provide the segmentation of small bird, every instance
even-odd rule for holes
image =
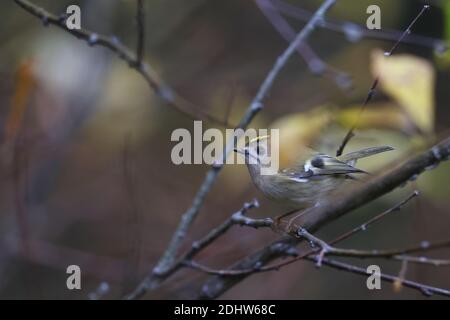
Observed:
[[[357,180],[354,175],[368,173],[355,167],[356,160],[384,152],[394,150],[393,148],[388,146],[372,147],[349,153],[338,157],[334,157],[320,153],[308,148],[302,148],[297,161],[292,167],[280,170],[276,174],[270,175],[261,175],[261,166],[268,163],[269,151],[270,151],[269,136],[261,136],[251,140],[243,149],[235,149],[234,151],[243,155],[251,177],[254,183],[257,187],[265,196],[290,208],[296,210],[305,209],[314,206],[319,205],[321,200],[327,197],[348,179]]]

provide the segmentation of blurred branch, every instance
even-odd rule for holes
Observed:
[[[108,282],[101,282],[97,288],[92,292],[88,294],[88,299],[91,300],[99,300],[104,298],[111,290],[110,286]]]
[[[371,87],[368,92],[366,99],[362,105],[357,117],[354,123],[349,130],[343,140],[341,144],[336,152],[336,156],[341,156],[346,146],[354,136],[354,132],[357,126],[361,116],[367,105],[372,99],[376,93],[376,90],[379,83],[379,77],[377,76],[374,80]],[[385,56],[388,57],[392,55],[396,50],[400,44],[407,36],[411,34],[412,28],[415,24],[425,12],[425,11],[429,9],[429,5],[424,5],[421,10],[408,26],[398,39],[394,44],[390,51],[385,52]]]
[[[133,169],[134,165],[133,160],[133,155],[131,133],[130,133],[125,136],[122,154],[123,186],[125,194],[129,202],[129,210],[125,210],[126,218],[127,242],[129,243],[128,256],[126,259],[124,270],[124,276],[122,290],[125,293],[135,286],[139,279],[139,264],[141,256],[142,240],[142,236],[140,227],[140,212],[138,202],[138,195],[135,184],[135,174]]]
[[[349,41],[356,42],[364,38],[368,38],[380,40],[395,41],[404,33],[402,31],[385,29],[379,30],[369,30],[366,26],[350,22],[333,21],[328,19],[324,19],[319,27],[329,30],[340,33],[345,35]],[[295,5],[279,0],[270,0],[272,4],[278,11],[287,16],[302,21],[308,21],[312,15],[312,13]],[[443,40],[420,35],[411,34],[403,41],[404,43],[432,48],[439,51],[448,50],[448,44]]]
[[[442,288],[434,287],[417,282],[406,279],[404,277],[398,276],[398,277],[380,272],[380,278],[381,280],[393,283],[400,283],[403,285],[412,289],[418,290],[423,294],[429,296],[435,294],[450,297],[450,291]],[[326,266],[366,277],[368,276],[366,269],[347,263],[334,260],[327,258],[323,258],[321,263]],[[188,267],[195,270],[218,277],[224,277],[229,278],[230,274],[233,270],[225,270],[213,269],[193,261],[189,261],[191,262],[184,264]],[[211,299],[211,297],[208,293],[208,288],[204,287],[199,298],[202,299]],[[305,257],[305,260],[317,263],[317,257]],[[258,272],[258,268],[254,268],[254,272]]]
[[[329,66],[317,55],[307,43],[302,43],[299,47],[295,48],[306,62],[309,69],[313,74],[329,78],[337,84],[342,89],[348,90],[352,84],[350,76],[344,72],[335,70]],[[295,37],[296,33],[286,20],[272,4],[270,0],[255,0],[257,5],[269,21],[285,40],[289,42]]]
[[[16,78],[14,82],[14,93],[10,105],[9,112],[4,125],[4,138],[0,140],[2,155],[7,159],[9,170],[12,175],[13,194],[18,230],[20,237],[21,248],[25,257],[32,254],[29,243],[30,239],[29,216],[28,208],[29,190],[30,145],[29,128],[29,123],[26,123],[26,117],[32,95],[36,86],[36,82],[33,63],[29,60],[20,64],[16,73]]]
[[[447,160],[450,155],[450,136],[446,139],[424,152],[406,161],[379,177],[375,177],[362,186],[359,186],[339,196],[329,200],[320,206],[312,208],[304,221],[297,224],[310,232],[314,232],[323,226],[355,209],[367,204],[385,194],[406,183],[418,175],[427,170],[434,168],[442,161]],[[216,298],[249,275],[255,272],[255,265],[259,266],[259,270],[266,271],[278,269],[281,265],[274,267],[262,268],[269,262],[286,255],[292,247],[298,244],[299,240],[291,236],[289,237],[284,237],[270,244],[256,252],[238,261],[231,266],[228,270],[236,270],[236,276],[230,277],[221,277],[215,276],[207,280],[203,287],[201,297],[206,298]],[[293,228],[290,233],[295,236],[297,229]],[[311,252],[301,256],[306,258]],[[240,269],[244,272],[239,273]],[[350,231],[354,233],[357,231]]]
[[[182,216],[179,224],[165,252],[152,271],[129,297],[132,298],[140,298],[149,288],[153,287],[154,278],[170,269],[176,260],[177,253],[188,230],[197,216],[206,196],[210,191],[228,155],[234,147],[236,136],[228,142],[223,155],[221,163],[218,163],[211,168],[196,195],[191,206]],[[325,14],[334,4],[336,0],[326,0],[323,3],[305,26],[297,35],[285,51],[279,56],[260,87],[256,95],[250,104],[236,129],[240,128],[244,130],[257,114],[263,107],[263,103],[274,82],[283,68],[298,46],[304,42],[314,30]]]
[[[394,283],[399,280],[403,286],[408,287],[412,289],[419,290],[423,295],[430,296],[434,294],[450,297],[450,291],[445,289],[430,286],[409,280],[405,279],[401,279],[398,277],[382,273],[380,273],[380,279],[389,282]],[[322,264],[340,270],[352,273],[361,275],[367,277],[368,275],[366,269],[349,264],[327,258],[323,258]],[[308,260],[312,260],[315,258],[308,258]]]
[[[142,61],[144,46],[144,36],[143,7],[138,4],[138,44],[137,55],[120,42],[117,37],[103,35],[84,29],[68,29],[66,25],[66,15],[57,16],[51,13],[27,0],[13,0],[23,9],[41,20],[45,26],[50,24],[56,26],[78,38],[84,40],[91,46],[99,46],[104,47],[117,54],[118,57],[128,63],[130,67],[138,72],[146,81],[150,87],[163,101],[177,110],[191,118],[214,122],[215,124],[225,125],[222,120],[217,119],[211,115],[208,114],[180,96],[162,80],[153,68],[149,64]]]
[[[397,260],[410,262],[409,263],[425,264],[430,265],[437,267],[446,266],[450,266],[450,260],[448,259],[434,259],[422,256],[417,257],[415,256],[410,256],[401,255],[393,257]]]

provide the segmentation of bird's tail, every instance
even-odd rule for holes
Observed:
[[[381,146],[379,147],[373,147],[360,150],[356,151],[340,156],[338,159],[343,162],[348,163],[352,165],[356,162],[356,160],[367,157],[377,154],[385,152],[394,150],[395,149],[389,146]]]
[[[376,147],[368,148],[348,153],[343,155],[338,158],[340,161],[348,163],[349,162],[356,162],[356,160],[363,158],[369,157],[379,153],[390,151],[394,150],[394,148],[387,146],[383,146],[379,147]]]

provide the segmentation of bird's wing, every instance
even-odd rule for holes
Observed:
[[[307,161],[301,165],[300,163],[291,168],[283,170],[282,173],[297,179],[307,179],[319,176],[328,175],[333,175],[340,174],[345,175],[353,173],[367,173],[355,167],[328,155],[321,154],[317,154]]]
[[[279,176],[280,176],[287,179],[299,182],[306,182],[311,178],[315,175],[314,174],[311,170],[306,172],[303,171],[303,167],[301,168],[292,167],[292,168],[285,169],[281,171]]]
[[[330,156],[326,155],[317,155],[310,160],[305,163],[305,171],[311,170],[315,175],[330,175],[339,174],[362,173],[366,173],[366,172],[355,167],[349,164]]]

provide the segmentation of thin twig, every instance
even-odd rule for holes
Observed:
[[[326,255],[360,258],[389,258],[406,254],[432,250],[446,247],[450,247],[450,240],[443,241],[434,243],[430,243],[426,241],[422,241],[420,245],[408,248],[385,250],[365,250],[349,249],[337,248],[331,245],[310,233],[305,228],[299,228],[298,235],[303,238],[309,241],[313,246],[317,245],[320,249],[317,258],[317,266],[320,267],[323,259]]]
[[[377,87],[379,83],[379,77],[377,76],[372,84],[371,88],[369,90],[366,98],[362,106],[354,123],[349,130],[345,136],[343,140],[336,153],[336,156],[341,156],[346,146],[349,142],[354,136],[354,132],[361,117],[361,116],[367,105],[372,99],[376,92]],[[418,14],[412,21],[407,28],[401,35],[389,51],[385,52],[385,56],[389,57],[394,53],[400,44],[405,38],[407,36],[411,33],[412,28],[419,19],[424,13],[425,11],[429,9],[429,5],[424,5],[420,12]]]
[[[104,281],[103,283],[102,281],[94,291],[88,294],[88,299],[91,300],[100,300],[104,298],[110,291],[110,287],[109,283]]]
[[[398,279],[393,282],[394,291],[399,293],[402,288],[402,284],[405,279],[408,268],[408,261],[406,260],[402,260],[401,267],[398,275]]]
[[[348,90],[352,85],[350,76],[342,71],[338,71],[326,64],[312,49],[306,42],[296,48],[298,52],[305,61],[311,73],[329,78],[337,84],[342,89]],[[285,40],[290,43],[296,34],[294,29],[289,24],[286,20],[273,5],[270,0],[255,0],[257,5],[269,21]]]
[[[166,103],[175,109],[191,118],[204,120],[222,125],[226,125],[222,120],[217,119],[213,116],[206,113],[200,108],[180,96],[162,80],[153,68],[146,62],[139,60],[143,57],[135,54],[128,48],[116,37],[103,35],[84,29],[68,29],[65,22],[66,15],[57,16],[51,13],[27,0],[13,0],[23,9],[39,19],[46,25],[54,25],[79,39],[85,40],[91,46],[99,46],[104,47],[117,54],[118,57],[128,63],[130,67],[138,72],[142,76],[153,91]],[[137,41],[142,48],[137,52],[143,55],[143,38]],[[140,34],[137,38],[141,38]]]
[[[403,200],[394,206],[388,209],[372,218],[358,226],[336,238],[329,243],[333,245],[337,243],[347,239],[357,233],[361,231],[365,231],[368,227],[374,223],[378,222],[379,220],[393,212],[399,211],[406,204],[414,198],[419,195],[419,191],[414,191],[413,193]]]
[[[412,289],[419,290],[423,295],[430,296],[434,294],[444,296],[450,297],[450,291],[445,289],[430,286],[409,280],[403,278],[402,285]],[[333,268],[361,275],[367,277],[367,271],[363,268],[358,267],[353,265],[326,258],[322,259],[322,264]],[[380,279],[386,281],[393,283],[398,280],[398,277],[387,274],[381,273],[380,275]],[[314,258],[309,257],[306,259],[314,261]]]

